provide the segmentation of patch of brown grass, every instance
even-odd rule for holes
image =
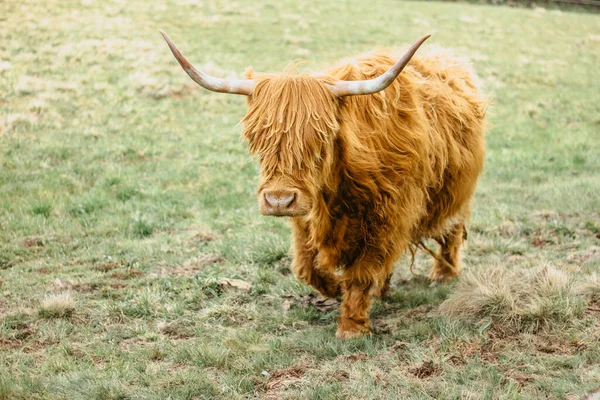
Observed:
[[[482,319],[489,319],[506,331],[536,331],[550,324],[569,323],[582,317],[586,301],[584,294],[594,289],[580,289],[567,273],[548,265],[544,265],[538,268],[511,270],[498,266],[465,274],[454,291],[440,306],[440,311],[446,315]]]
[[[39,315],[45,318],[68,318],[72,316],[76,307],[75,301],[71,295],[67,292],[48,296],[41,301],[39,311]]]

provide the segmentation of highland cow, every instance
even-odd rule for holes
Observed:
[[[434,49],[413,58],[416,51],[429,36],[422,37],[402,56],[391,50],[382,50],[350,59],[320,75],[292,74],[266,75],[247,72],[246,79],[226,80],[204,74],[190,64],[166,34],[161,32],[179,63],[195,82],[211,91],[247,95],[248,111],[242,122],[250,152],[258,156],[260,164],[258,208],[263,215],[289,217],[293,234],[293,259],[291,267],[298,279],[310,285],[326,297],[342,297],[337,337],[342,339],[370,333],[368,312],[372,295],[381,296],[389,290],[394,261],[404,252],[427,239],[433,238],[441,245],[429,277],[434,281],[450,279],[460,274],[459,249],[466,234],[476,182],[484,162],[484,133],[486,104],[471,68],[442,49]]]

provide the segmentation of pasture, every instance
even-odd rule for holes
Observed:
[[[600,386],[600,16],[588,13],[435,2],[364,2],[183,0],[163,1],[0,1],[0,399],[314,399],[471,398],[578,399]],[[209,73],[222,77],[238,77],[249,64],[257,71],[280,72],[292,61],[309,61],[297,70],[314,72],[340,59],[379,47],[409,44],[427,32],[434,34],[424,46],[441,45],[471,59],[490,98],[486,167],[478,186],[469,238],[463,253],[464,276],[458,281],[435,286],[408,271],[410,256],[398,261],[390,296],[373,304],[373,336],[340,342],[335,339],[336,304],[321,299],[289,273],[289,228],[286,220],[260,216],[256,202],[258,163],[249,157],[237,124],[244,114],[245,98],[203,91],[184,74],[157,31],[166,30],[188,58]],[[419,253],[415,266],[417,274],[426,274],[433,260]]]

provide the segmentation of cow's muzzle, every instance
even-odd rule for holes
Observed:
[[[291,190],[263,190],[259,197],[260,210],[263,215],[274,216],[294,216],[298,215],[299,192]]]

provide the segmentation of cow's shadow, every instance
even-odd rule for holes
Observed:
[[[401,279],[393,283],[391,289],[387,295],[381,298],[375,299],[371,308],[370,313],[373,333],[378,334],[386,334],[394,331],[394,328],[413,322],[435,318],[439,315],[437,310],[440,303],[447,298],[454,285],[452,282],[432,285],[431,281],[424,277],[416,276],[409,279]]]
[[[451,282],[432,285],[429,279],[419,276],[414,276],[407,278],[400,278],[393,281],[389,292],[381,298],[374,298],[370,311],[373,334],[383,334],[393,331],[393,327],[411,321],[434,318],[438,315],[437,310],[438,305],[448,296],[454,284]],[[310,314],[310,318],[304,319],[312,325],[327,325],[337,323],[341,298],[333,299],[326,298],[315,292],[301,297],[296,296],[292,301],[303,309],[305,313]],[[292,295],[287,297],[291,299]]]

